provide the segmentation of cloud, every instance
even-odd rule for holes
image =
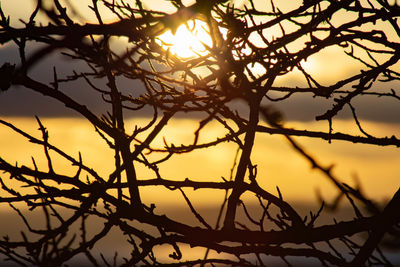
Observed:
[[[26,88],[14,86],[7,91],[0,94],[0,116],[30,116],[37,115],[47,117],[64,117],[77,116],[76,112],[70,110],[56,100],[39,94]],[[320,97],[315,97],[310,92],[301,94],[294,94],[290,98],[277,102],[266,101],[265,104],[272,105],[283,113],[286,120],[307,121],[314,121],[316,116],[324,113],[335,104],[334,99],[328,99]],[[365,120],[384,122],[399,122],[400,107],[398,99],[387,97],[363,96],[355,98],[352,102],[360,119]],[[40,61],[32,70],[31,76],[38,80],[47,84],[51,83],[53,79],[53,67],[56,67],[58,77],[65,77],[72,74],[74,70],[81,71],[90,70],[85,63],[73,61],[62,55],[53,53]],[[82,79],[74,82],[60,84],[60,89],[77,101],[87,106],[96,114],[103,114],[111,110],[111,106],[103,101],[100,94],[92,88]],[[126,78],[118,78],[119,87],[126,93],[135,95],[143,91],[143,85],[138,81],[133,81]],[[11,44],[0,48],[0,56],[2,63],[8,62],[18,65],[19,61],[17,48]],[[350,110],[347,105],[339,114],[338,118],[345,119],[353,118]],[[94,79],[95,85],[102,89],[107,89],[105,79]],[[146,109],[134,114],[136,116],[152,116],[152,109]],[[231,106],[244,113],[246,112],[246,105],[234,103]],[[379,90],[388,92],[391,87],[381,82]],[[287,81],[287,85],[297,85],[300,81],[293,79]],[[39,46],[34,46],[33,50],[38,50]],[[183,114],[187,117],[193,115]]]
[[[278,102],[269,103],[282,112],[286,120],[305,121],[314,121],[316,116],[324,114],[328,110],[332,108],[336,103],[333,98],[328,99],[321,97],[314,97],[312,93],[302,93],[304,94],[293,95],[288,99]],[[399,123],[400,121],[398,114],[400,114],[400,101],[392,97],[378,97],[371,95],[360,96],[354,98],[351,102],[352,106],[355,108],[357,117],[361,120],[366,120],[370,121],[394,123]],[[339,119],[352,119],[353,117],[351,110],[348,105],[345,105],[343,109],[339,113],[337,117]]]
[[[0,94],[0,115],[7,116],[30,116],[37,115],[47,117],[64,117],[77,116],[76,112],[70,109],[66,108],[63,104],[56,100],[40,94],[22,86],[12,86],[10,89]],[[70,75],[72,75],[74,70],[78,72],[90,71],[89,67],[82,61],[73,61],[67,57],[54,53],[48,55],[35,65],[29,73],[29,76],[45,84],[49,85],[53,82],[54,73],[53,69],[55,66],[58,78],[65,78]],[[66,83],[59,83],[59,90],[66,94],[78,102],[86,106],[97,114],[103,114],[111,110],[111,106],[103,101],[101,94],[90,87],[84,79],[77,80]],[[18,67],[19,63],[18,52],[15,46],[9,45],[0,49],[1,65],[6,62],[14,64]],[[143,92],[143,86],[137,81],[131,81],[125,78],[119,78],[116,80],[125,93],[135,95],[135,91]],[[94,79],[93,83],[101,89],[106,90],[107,88],[104,78]],[[32,50],[36,51],[41,48],[35,46]],[[147,115],[145,110],[141,115]]]

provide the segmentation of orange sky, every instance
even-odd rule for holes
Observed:
[[[313,139],[305,138],[296,138],[300,143],[325,166],[335,163],[334,173],[351,185],[355,185],[353,177],[357,176],[363,187],[368,195],[381,200],[387,198],[395,192],[399,183],[400,163],[400,153],[397,147],[376,147],[371,145],[351,144],[347,142],[335,141],[331,144]],[[327,179],[315,170],[311,170],[309,163],[293,151],[282,137],[265,134],[258,134],[252,159],[254,164],[258,165],[258,181],[275,195],[277,184],[286,199],[308,201],[315,199],[315,191],[318,187],[325,197],[333,197],[335,192]],[[45,118],[41,120],[49,130],[51,144],[62,146],[67,153],[77,158],[79,150],[82,154],[83,162],[94,168],[105,177],[113,170],[113,152],[105,146],[104,142],[84,120],[75,118]],[[224,144],[219,147],[193,152],[187,155],[174,156],[167,163],[159,165],[161,173],[165,179],[179,180],[189,178],[201,181],[222,181],[221,177],[229,178],[229,171],[232,165],[236,148],[233,144]],[[38,166],[46,170],[47,166],[42,148],[32,144],[23,139],[18,137],[2,125],[0,131],[0,146],[4,158],[13,162],[18,161],[19,165],[24,164],[32,167],[31,155],[33,155]],[[169,144],[191,143],[193,136],[193,132],[197,124],[192,120],[174,119],[167,127],[155,142],[155,146],[163,147],[163,136]],[[6,118],[16,125],[40,138],[36,121],[31,118],[24,118]],[[200,192],[194,192],[191,196],[195,203],[202,204],[211,204],[223,197],[220,195],[214,195],[207,191],[207,198]],[[377,134],[385,134],[385,130],[399,132],[400,124],[390,124],[380,125],[376,123],[369,123],[369,129],[375,129]],[[221,135],[221,128],[215,124],[211,124],[200,139],[209,140],[216,136]],[[56,162],[56,171],[73,175],[76,169],[65,162]],[[179,195],[176,191],[172,193],[167,190],[160,190],[160,194],[167,194],[162,200],[167,203],[173,203]],[[139,177],[143,179],[156,178],[148,169],[137,165]],[[289,125],[296,125],[301,129],[322,129],[314,123],[293,122]],[[143,197],[149,202],[154,200],[154,188],[146,188]],[[128,120],[127,125],[142,124],[146,119],[139,119],[133,120]],[[351,122],[337,121],[336,126],[348,127]]]
[[[114,153],[87,121],[55,108],[57,103],[39,95],[29,94],[25,88],[14,88],[0,95],[0,118],[39,138],[41,134],[34,116],[39,114],[43,124],[48,129],[51,143],[77,159],[80,151],[84,163],[98,172],[105,180],[114,170]],[[389,200],[400,185],[400,149],[393,146],[383,147],[339,141],[329,143],[325,140],[295,137],[297,141],[324,166],[334,165],[333,172],[341,181],[353,186],[359,183],[367,196],[378,202]],[[310,164],[303,157],[296,153],[283,137],[259,133],[256,138],[251,160],[258,168],[257,180],[262,187],[277,196],[277,185],[286,201],[295,206],[300,204],[308,209],[298,209],[308,216],[309,203],[316,205],[317,190],[328,200],[335,198],[337,191],[328,179],[317,170],[312,170]],[[159,166],[162,177],[171,180],[222,181],[229,178],[237,147],[232,143],[225,143],[220,145],[182,155],[175,155]],[[366,131],[377,137],[395,136],[400,139],[400,109],[398,100],[367,97],[365,101],[354,101]],[[342,48],[331,47],[310,58],[301,65],[323,85],[328,85],[345,77],[359,72],[362,66],[344,54]],[[323,114],[333,103],[332,99],[313,98],[309,94],[307,99],[299,97],[275,105],[286,115],[285,126],[303,130],[328,131],[328,122],[314,122],[315,115]],[[0,123],[0,156],[11,163],[33,167],[32,156],[38,168],[47,171],[48,167],[42,147],[31,143]],[[171,191],[165,188],[143,187],[140,194],[146,205],[156,203],[156,213],[180,217],[195,220],[185,203],[179,190]],[[191,144],[199,120],[194,117],[173,118],[152,144],[153,147],[164,148],[164,140],[170,145]],[[225,194],[219,190],[185,190],[193,205],[206,216],[214,215]],[[19,18],[28,19],[34,7],[32,0],[0,0],[4,12],[11,15],[12,25],[20,26]],[[33,72],[40,81],[48,79],[54,65],[59,64],[59,75],[69,75],[73,67],[58,58],[47,58]],[[0,233],[17,235],[23,226],[22,222],[3,210],[11,210],[6,202],[0,205]],[[333,122],[334,131],[357,135],[362,135],[350,118],[348,108],[347,113]],[[103,102],[95,103],[92,95],[80,92],[84,83],[73,85],[68,92],[87,101],[88,106],[92,105],[96,112],[109,108]],[[225,135],[225,129],[215,122],[207,125],[200,135],[200,142],[212,140]],[[276,80],[275,86],[308,86],[298,70]],[[78,169],[52,152],[55,173],[74,175]],[[85,18],[80,23],[96,22],[95,16],[89,13],[90,0],[69,0]],[[183,46],[174,46],[171,52],[187,56],[193,56],[186,45],[195,47],[199,43],[187,41],[187,36],[183,35],[176,40]],[[145,125],[150,119],[146,112],[127,118],[125,126],[128,132],[136,126]],[[107,241],[105,253],[115,249],[127,255],[131,253],[129,246],[123,245],[119,237]],[[168,12],[174,12],[168,1],[151,0],[144,1],[147,7]],[[155,179],[154,173],[135,162],[139,180]],[[0,46],[0,65],[11,58],[9,45]],[[27,192],[15,180],[7,181],[8,174],[0,173],[0,177],[16,191]],[[278,1],[283,12],[304,0]],[[205,251],[195,248],[185,252],[185,256],[196,258]],[[135,81],[124,81],[120,87],[126,89],[137,88]],[[154,252],[166,257],[165,247],[158,247]],[[268,37],[279,35],[279,29],[269,29]],[[102,8],[108,22],[115,20],[109,12]],[[241,199],[257,202],[255,196],[243,195]],[[165,42],[173,42],[173,35],[169,32]],[[116,44],[125,51],[126,40]],[[33,222],[42,218],[29,213]],[[235,0],[235,5],[241,5],[246,0]],[[299,49],[299,43],[295,43],[290,49]],[[345,14],[340,14],[339,21],[347,18]],[[161,155],[155,154],[150,159],[157,159]],[[140,135],[138,139],[143,140],[146,135]],[[253,41],[258,44],[257,38],[253,36]],[[214,222],[217,215],[208,221]],[[345,213],[351,218],[355,214]],[[6,194],[0,190],[0,197]],[[182,1],[186,4],[194,1]],[[390,87],[380,87],[385,90]],[[317,207],[311,207],[315,212]]]

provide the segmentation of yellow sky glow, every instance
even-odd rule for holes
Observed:
[[[352,174],[356,173],[368,193],[372,196],[384,197],[392,194],[395,190],[393,185],[398,185],[400,169],[400,158],[398,149],[387,147],[382,148],[366,145],[354,145],[343,142],[335,142],[328,144],[324,141],[305,139],[300,139],[312,153],[328,165],[334,163],[338,166],[334,170],[353,185]],[[264,135],[258,135],[253,161],[258,164],[261,184],[274,191],[275,186],[279,185],[283,193],[293,199],[313,199],[315,187],[319,187],[328,195],[333,196],[332,189],[323,177],[310,169],[308,163],[292,152],[282,138]],[[82,120],[70,118],[66,119],[56,118],[44,120],[50,131],[51,141],[64,146],[68,152],[77,157],[79,151],[83,152],[83,160],[106,177],[113,169],[113,155],[111,150],[104,150],[105,143],[93,132],[93,128]],[[190,176],[200,180],[218,181],[222,177],[228,177],[235,150],[233,144],[225,144],[220,147],[203,150],[187,155],[177,156],[160,166],[162,172],[168,179],[184,179]],[[184,59],[207,53],[203,43],[211,47],[211,40],[205,23],[198,20],[180,26],[174,35],[170,30],[160,36],[158,42],[172,53]],[[300,63],[304,69],[326,84],[353,74],[352,72],[360,70],[360,65],[349,60],[341,48],[334,47],[324,50]],[[38,166],[46,167],[42,149],[19,138],[3,127],[0,127],[0,148],[11,162],[17,161],[22,164],[32,165],[31,153],[35,156]],[[178,144],[190,142],[197,124],[194,120],[176,120],[172,122],[156,142],[162,147],[162,137],[166,136],[168,142]],[[34,7],[30,1],[20,0],[2,1],[2,9],[11,15],[12,20],[18,18],[28,18]],[[8,118],[18,125],[38,134],[36,121],[26,118]],[[400,125],[371,123],[367,123],[367,127],[376,133],[383,128],[389,129],[388,133],[397,133]],[[89,19],[85,22],[95,22],[95,16],[90,15],[87,6],[91,1],[70,1],[76,7],[82,7],[79,11]],[[301,73],[295,71],[277,80],[277,85],[287,85],[289,81],[298,81],[301,77]],[[60,161],[55,164],[61,172],[73,173],[75,171],[71,166]],[[139,175],[145,179],[155,177],[148,169],[138,167]],[[268,39],[279,36],[279,29],[267,29],[265,33]],[[256,74],[266,71],[263,67],[258,64],[247,67]],[[302,129],[318,128],[318,123],[296,124]],[[215,125],[206,130],[208,134],[218,135],[220,130]],[[348,130],[350,122],[340,121],[334,124]],[[157,6],[158,1],[146,1],[147,5]],[[250,39],[260,46],[259,41],[255,35]],[[143,119],[126,123],[144,123]],[[289,49],[297,50],[295,42]],[[213,198],[207,198],[205,201],[213,202]],[[144,198],[152,199],[149,193]],[[111,14],[108,19],[114,20]],[[301,184],[302,190],[298,189]],[[202,198],[200,193],[198,199]]]
[[[334,173],[351,185],[355,184],[354,176],[357,176],[365,191],[369,196],[379,199],[387,198],[393,194],[398,183],[400,170],[400,155],[398,149],[393,147],[378,147],[370,145],[350,144],[348,142],[334,141],[330,145],[325,141],[306,138],[297,138],[300,143],[325,166],[335,164]],[[274,194],[278,185],[285,198],[291,200],[312,201],[315,197],[315,191],[318,187],[325,197],[332,198],[336,192],[328,180],[317,171],[310,169],[310,165],[302,157],[295,153],[282,137],[265,134],[258,134],[252,160],[258,167],[258,182]],[[82,119],[72,118],[47,118],[42,120],[49,131],[51,143],[59,146],[72,156],[78,157],[78,152],[82,152],[83,162],[96,170],[106,179],[113,170],[113,154],[104,142],[94,131],[92,126]],[[173,157],[167,162],[160,165],[160,171],[165,179],[182,180],[189,178],[200,181],[222,181],[222,176],[228,180],[236,149],[232,143],[226,143],[219,146],[193,152],[186,155],[178,155]],[[4,158],[12,163],[17,162],[32,167],[31,154],[39,168],[46,170],[47,164],[41,147],[28,142],[3,126],[0,126],[0,146],[3,151],[8,151]],[[195,120],[183,119],[176,119],[169,123],[167,127],[154,142],[154,146],[162,149],[164,136],[168,144],[190,144],[193,139],[193,133],[197,126]],[[204,193],[200,190],[194,191],[189,190],[192,200],[199,205],[213,205],[222,199],[222,195],[212,190]],[[28,118],[6,118],[23,129],[40,137],[36,121]],[[179,192],[159,189],[160,206],[174,203],[177,198],[181,197]],[[224,134],[218,124],[210,124],[200,137],[205,141]],[[55,170],[59,173],[75,174],[77,168],[71,166],[68,162],[55,157]],[[322,130],[324,126],[313,123],[292,122],[289,126],[295,126],[301,129],[307,129]],[[400,124],[382,125],[370,122],[367,126],[374,129],[383,129],[394,132],[398,131]],[[147,168],[137,165],[137,169],[140,179],[156,178],[154,174]],[[154,193],[156,189],[151,187],[142,189],[143,199],[149,203],[154,202]],[[145,122],[145,118],[132,120],[128,120],[127,125],[141,124]],[[350,122],[342,121],[336,121],[336,127],[348,128]],[[381,130],[377,135],[386,133]],[[161,156],[155,155],[153,159]]]

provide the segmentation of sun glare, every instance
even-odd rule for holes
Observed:
[[[210,36],[208,32],[208,28],[206,23],[199,20],[192,20],[178,27],[176,32],[174,35],[170,30],[166,32],[159,36],[157,41],[165,50],[169,49],[169,52],[181,58],[191,58],[199,56],[203,56],[207,54],[207,50],[204,45],[208,46],[212,46],[212,41]]]
[[[310,58],[306,59],[308,60],[301,60],[300,64],[303,69],[307,72],[312,72],[314,71],[316,67],[316,63],[315,60],[314,60]]]

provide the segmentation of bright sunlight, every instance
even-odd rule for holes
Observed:
[[[212,41],[208,31],[208,27],[206,23],[199,20],[191,20],[186,23],[179,26],[175,34],[173,34],[170,30],[160,35],[157,41],[164,49],[169,50],[173,54],[181,58],[190,58],[207,55],[207,51],[206,46],[212,46]]]

